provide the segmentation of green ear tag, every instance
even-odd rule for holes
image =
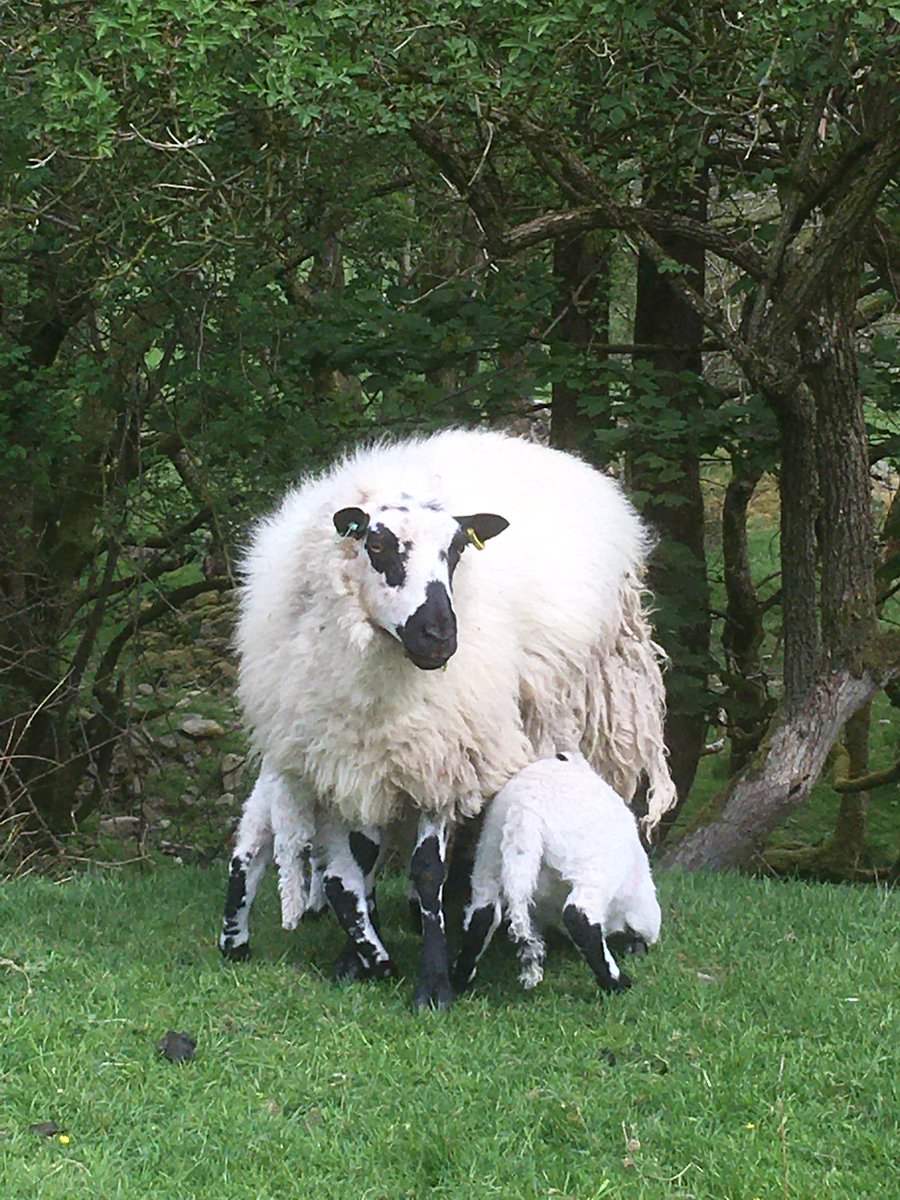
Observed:
[[[481,550],[485,549],[485,544],[477,535],[475,531],[471,526],[466,529],[466,534],[469,541],[476,549]]]

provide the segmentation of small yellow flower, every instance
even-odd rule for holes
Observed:
[[[751,1130],[756,1128],[756,1125],[753,1123],[747,1123],[745,1126],[746,1129]],[[756,1198],[753,1199],[756,1200]]]
[[[69,1145],[71,1140],[69,1136],[65,1134],[60,1134],[58,1140],[61,1145]]]

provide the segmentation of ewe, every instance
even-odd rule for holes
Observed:
[[[550,925],[565,930],[590,967],[604,991],[625,990],[632,982],[619,968],[605,941],[610,935],[623,934],[631,950],[641,952],[658,939],[661,917],[646,853],[640,843],[636,821],[619,795],[595,773],[581,754],[570,752],[533,763],[512,778],[488,807],[476,852],[472,876],[472,898],[465,912],[462,948],[454,970],[453,983],[457,992],[467,988],[475,977],[477,963],[504,915],[509,919],[510,937],[515,941],[521,965],[520,981],[531,988],[542,980],[545,949],[542,933]]]
[[[324,873],[326,895],[350,940],[336,973],[380,977],[395,973],[377,928],[373,881],[385,826],[398,817],[418,817],[410,878],[422,913],[423,949],[415,1006],[448,1008],[452,1000],[441,902],[448,832],[457,819],[477,812],[522,766],[563,746],[577,746],[628,800],[644,771],[649,779],[647,826],[651,828],[676,799],[663,744],[664,696],[659,653],[642,607],[642,574],[650,539],[618,485],[573,456],[495,432],[453,431],[361,449],[289,493],[277,511],[258,525],[246,556],[238,637],[241,700],[271,788],[288,794]],[[246,917],[266,847],[249,834],[236,844],[220,947],[229,958],[247,954]],[[302,881],[291,920],[307,901]]]

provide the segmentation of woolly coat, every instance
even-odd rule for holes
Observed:
[[[238,634],[240,696],[257,749],[265,754],[268,768],[285,774],[298,796],[335,809],[354,824],[382,825],[409,805],[453,818],[473,813],[521,767],[564,746],[577,746],[623,796],[631,798],[642,768],[650,775],[650,824],[675,801],[663,745],[664,695],[658,650],[642,609],[641,577],[649,544],[648,534],[617,484],[573,456],[499,433],[453,430],[427,437],[363,448],[290,492],[275,513],[258,524],[246,555]],[[335,538],[332,514],[348,505],[370,510],[383,504],[442,508],[454,515],[494,511],[509,520],[509,528],[480,551],[467,549],[454,576],[453,603],[458,622],[458,649],[443,671],[419,671],[395,640],[374,626],[361,600],[356,546]]]

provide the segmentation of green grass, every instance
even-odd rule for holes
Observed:
[[[93,875],[58,883],[38,878],[17,879],[0,887],[4,944],[0,969],[0,1197],[18,1200],[245,1200],[292,1196],[342,1200],[564,1196],[729,1200],[888,1197],[897,1117],[897,900],[883,890],[786,883],[729,876],[660,876],[664,923],[661,945],[632,969],[636,986],[621,997],[599,998],[586,969],[566,945],[552,949],[544,983],[532,994],[518,988],[509,944],[498,938],[489,950],[474,992],[447,1014],[412,1015],[410,1006],[418,940],[406,931],[403,881],[388,880],[380,907],[404,979],[394,984],[334,988],[326,979],[342,940],[330,918],[285,935],[278,926],[271,878],[254,909],[254,961],[232,967],[220,961],[214,942],[224,884],[223,871],[164,866],[143,874]],[[178,1067],[157,1055],[155,1043],[169,1027],[198,1037],[197,1059]],[[30,1132],[30,1124],[53,1119],[67,1132],[68,1144]]]

